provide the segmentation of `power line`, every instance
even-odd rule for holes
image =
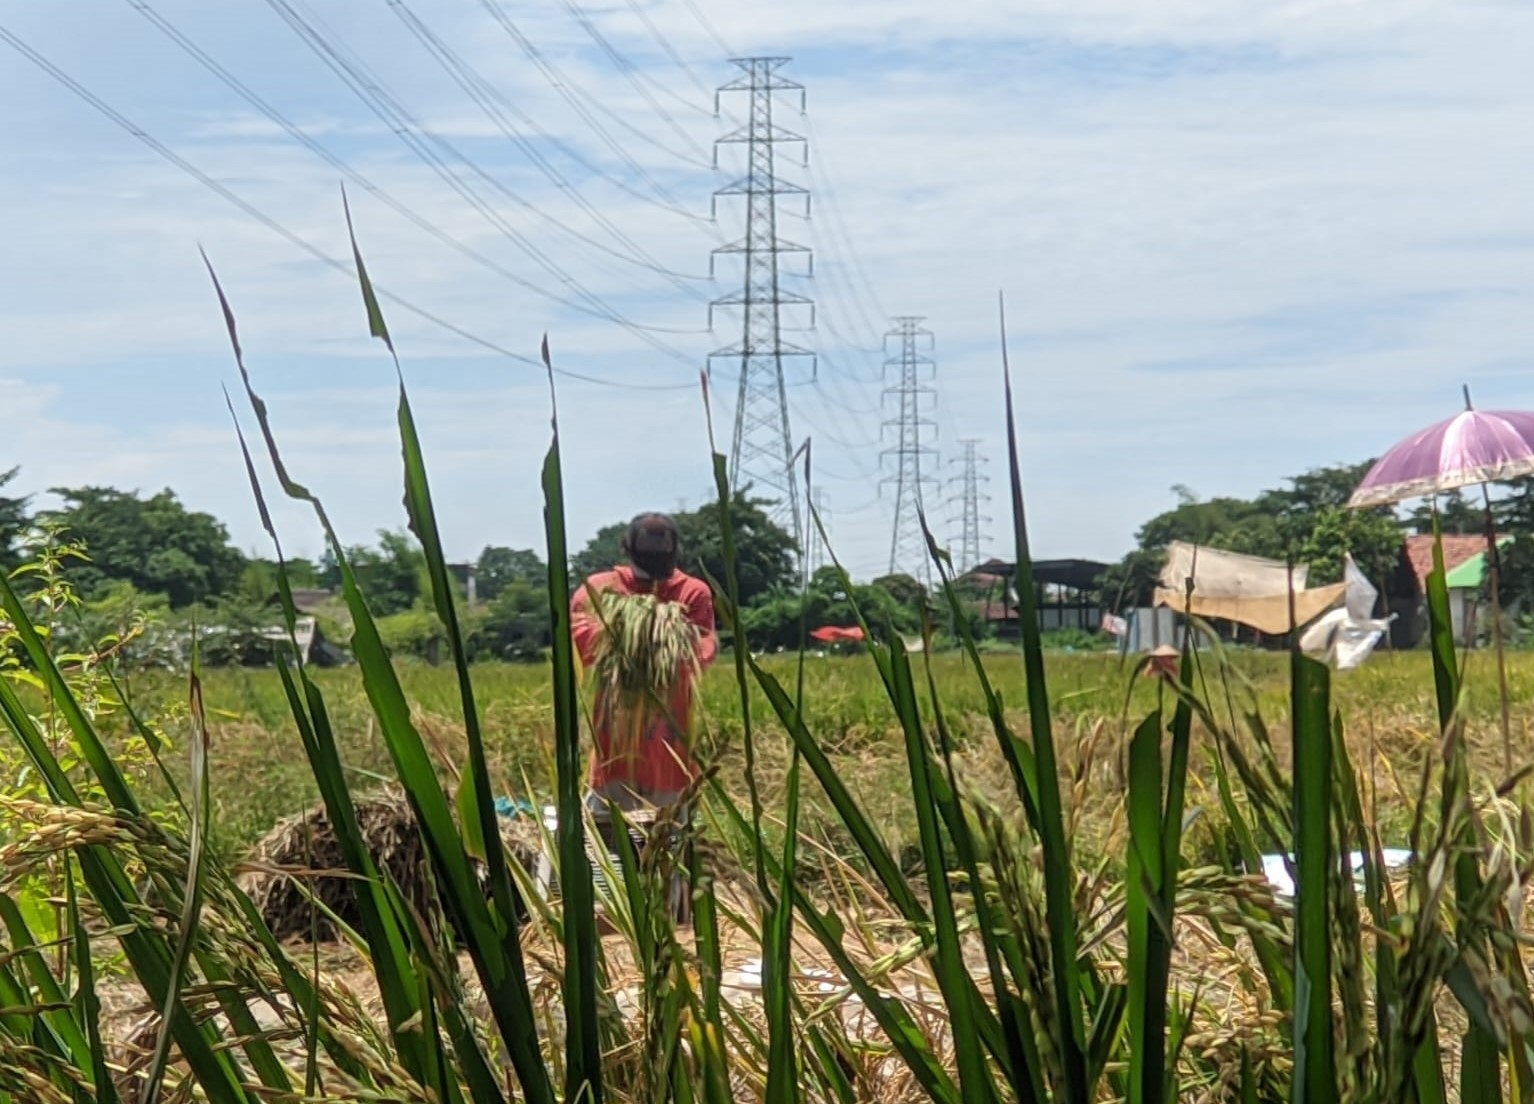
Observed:
[[[695,0],[683,0],[694,18],[720,49],[725,56],[733,56],[735,51],[720,34],[715,27],[699,7]]]
[[[477,212],[587,305],[560,299],[544,289],[540,292],[575,310],[615,323],[659,351],[683,363],[694,363],[690,356],[653,336],[653,332],[698,332],[635,323],[609,306],[534,245],[453,171],[443,158],[419,140],[417,132],[464,163],[477,176],[513,200],[523,201],[444,138],[422,127],[408,109],[361,66],[342,56],[342,52],[295,10],[289,0],[266,0],[267,4],[278,14],[311,50],[384,124]]]
[[[896,492],[888,571],[894,575],[902,562],[913,568],[910,573],[931,588],[930,560],[920,519],[925,512],[923,488],[936,482],[922,471],[924,457],[931,461],[934,452],[923,444],[924,431],[936,428],[923,409],[923,400],[935,401],[935,389],[920,382],[924,374],[930,378],[935,370],[934,360],[918,352],[918,343],[923,337],[931,347],[933,334],[919,326],[923,319],[909,315],[893,318],[894,327],[886,337],[900,340],[900,352],[886,361],[886,370],[898,369],[898,382],[886,389],[886,395],[897,399],[897,414],[883,425],[896,431],[897,445],[882,452],[895,460],[896,472],[882,482],[896,485]]]
[[[0,24],[0,38],[15,51],[83,101],[166,160],[253,219],[314,258],[354,280],[357,276],[352,266],[328,254],[256,207],[167,146],[100,98],[4,26]],[[378,295],[420,318],[479,346],[542,371],[544,367],[541,360],[519,354],[450,321],[374,282],[374,289]],[[636,384],[604,379],[556,367],[557,374],[584,382],[623,389],[669,391],[692,389],[697,384]]]
[[[144,0],[125,0],[179,48],[254,108],[315,155],[416,226],[446,245],[490,271],[525,289],[563,303],[544,288],[515,273],[441,228],[392,195],[309,134],[247,85],[187,36],[173,23]]]
[[[538,70],[544,78],[618,159],[653,190],[665,209],[705,224],[712,224],[712,219],[688,210],[611,136],[581,100],[586,99],[620,126],[670,157],[681,160],[686,158],[657,142],[650,136],[634,127],[565,76],[520,29],[495,0],[480,0],[481,4]],[[602,174],[637,198],[648,199],[618,179]],[[713,236],[720,237],[716,228]]]
[[[592,40],[659,117],[697,153],[699,160],[693,163],[705,168],[712,168],[708,160],[708,154],[686,130],[682,128],[675,118],[653,95],[633,65],[598,29],[575,0],[563,0],[564,6],[578,22]]]
[[[813,117],[806,113],[805,122],[808,135],[819,151],[814,165],[809,167],[810,174],[824,194],[826,202],[833,224],[833,234],[839,229],[842,240],[846,246],[853,272],[859,279],[878,317],[887,317],[877,293],[867,275],[866,268],[851,236],[841,209],[838,192],[834,185],[821,143],[815,127]],[[870,326],[870,331],[876,333],[875,327]]]
[[[554,185],[567,195],[591,218],[631,251],[632,255],[616,251],[533,208],[534,212],[580,240],[616,258],[660,274],[685,293],[702,299],[701,292],[682,281],[707,279],[673,271],[652,257],[600,211],[530,142],[505,118],[508,112],[541,138],[553,142],[557,141],[442,39],[402,0],[386,0],[408,30],[433,56],[450,76],[496,125],[540,170]]]
[[[644,25],[647,30],[677,68],[687,75],[697,89],[705,96],[711,95],[712,89],[707,86],[692,67],[676,49],[667,36],[663,34],[651,19],[639,0],[627,0],[628,7]],[[690,108],[697,106],[689,103]]]

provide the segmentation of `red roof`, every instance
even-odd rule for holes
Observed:
[[[835,641],[857,641],[865,638],[862,629],[857,626],[849,627],[823,626],[810,632],[810,636],[819,641],[829,643]]]
[[[1485,535],[1444,534],[1442,538],[1445,569],[1448,573],[1473,558],[1484,553],[1488,547]],[[1419,585],[1425,589],[1426,579],[1433,569],[1434,537],[1430,534],[1418,534],[1405,537],[1405,551]]]

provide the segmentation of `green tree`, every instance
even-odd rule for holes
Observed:
[[[424,554],[409,534],[402,531],[379,530],[377,548],[362,546],[349,549],[347,554],[361,588],[368,596],[369,605],[378,616],[386,616],[408,610],[429,592]]]
[[[472,658],[523,661],[539,660],[552,640],[546,580],[516,577],[500,591],[470,635],[468,645]]]
[[[740,492],[731,499],[729,509],[736,550],[736,572],[742,606],[761,600],[779,589],[793,587],[796,581],[795,559],[797,548],[793,536],[772,520],[765,508],[769,503]],[[718,502],[710,502],[695,510],[673,514],[682,544],[681,566],[687,573],[724,582],[724,561]],[[592,574],[609,570],[625,561],[620,546],[630,524],[626,521],[603,526],[571,560],[572,585],[576,585]]]
[[[570,580],[572,586],[578,586],[589,576],[610,570],[624,561],[621,544],[630,522],[624,521],[609,524],[599,529],[581,550],[572,557],[570,564]]]
[[[1400,523],[1390,507],[1361,510],[1349,509],[1347,502],[1373,462],[1355,464],[1316,468],[1290,479],[1284,487],[1264,491],[1252,500],[1224,497],[1201,501],[1185,487],[1173,487],[1179,504],[1144,523],[1136,534],[1137,548],[1106,573],[1097,595],[1106,608],[1141,606],[1151,603],[1167,545],[1177,541],[1276,560],[1293,559],[1310,564],[1310,580],[1318,585],[1341,579],[1344,555],[1349,553],[1375,585],[1382,585],[1398,562],[1401,541]]]
[[[89,596],[109,581],[127,581],[143,592],[164,594],[176,609],[236,591],[246,562],[242,553],[231,545],[226,527],[210,514],[188,510],[168,488],[149,498],[107,487],[52,488],[63,501],[62,507],[41,515],[64,528],[71,538],[83,544],[91,560],[73,572],[83,594]]]
[[[793,587],[796,582],[795,560],[797,547],[793,536],[776,523],[765,510],[769,501],[750,497],[742,491],[730,500],[729,513],[736,553],[736,576],[742,605],[749,605],[776,590]],[[685,571],[700,577],[711,577],[722,584],[725,578],[725,563],[720,526],[720,510],[718,502],[709,502],[694,511],[684,512],[675,517],[682,541],[682,561]]]
[[[742,610],[743,625],[750,646],[759,651],[794,650],[810,643],[805,634],[821,626],[851,627],[858,623],[859,611],[876,633],[912,635],[918,632],[921,624],[919,608],[903,603],[890,588],[876,584],[854,584],[850,592],[842,586],[840,575],[833,566],[818,570],[802,594],[782,587]],[[923,593],[918,583],[915,593]]]
[[[1473,499],[1457,489],[1437,497],[1436,504],[1441,528],[1444,533],[1470,535],[1483,533],[1485,529],[1485,509],[1478,489]],[[1424,501],[1417,505],[1408,513],[1405,525],[1416,533],[1427,534],[1432,532],[1434,502]]]
[[[538,554],[530,549],[515,550],[507,547],[485,546],[476,563],[477,589],[478,597],[491,602],[511,584],[519,581],[546,585],[547,567]]]
[[[19,562],[19,541],[30,523],[27,511],[29,497],[16,498],[0,495],[0,571],[14,568]],[[19,474],[19,467],[15,467],[0,473],[0,491]]]

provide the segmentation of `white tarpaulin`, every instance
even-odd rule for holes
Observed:
[[[1212,598],[1257,598],[1287,595],[1291,587],[1298,591],[1305,590],[1308,577],[1308,564],[1294,564],[1292,582],[1288,566],[1285,562],[1173,541],[1168,547],[1166,561],[1160,576],[1161,587],[1181,593],[1185,591],[1187,578],[1193,577],[1195,594]]]
[[[1379,592],[1367,579],[1348,554],[1345,563],[1345,583],[1346,593],[1344,605],[1325,614],[1302,635],[1299,646],[1307,654],[1324,660],[1341,671],[1355,669],[1369,656],[1387,631],[1395,615],[1380,619],[1372,617]]]
[[[1307,589],[1308,565],[1294,564],[1293,573],[1285,562],[1176,542],[1171,543],[1155,595],[1155,603],[1183,613],[1210,619],[1233,621],[1272,635],[1281,635],[1316,618],[1344,600],[1345,584]],[[1191,600],[1186,592],[1190,576],[1194,584]]]

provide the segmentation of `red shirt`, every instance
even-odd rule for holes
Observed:
[[[594,710],[596,753],[592,760],[591,787],[596,790],[614,781],[626,783],[642,795],[652,793],[674,793],[685,789],[694,778],[694,767],[686,746],[685,731],[691,711],[693,691],[690,678],[681,679],[668,704],[671,716],[656,718],[645,735],[638,756],[632,759],[613,755],[607,721],[611,714],[599,699]],[[573,595],[571,603],[573,642],[585,666],[594,662],[596,640],[602,630],[601,622],[590,609],[590,590],[611,590],[625,594],[654,593],[659,601],[676,602],[686,608],[688,620],[698,627],[697,661],[701,670],[713,662],[718,651],[711,591],[705,582],[678,570],[660,583],[637,577],[632,567],[626,565],[591,576]],[[682,731],[672,728],[673,717]]]

